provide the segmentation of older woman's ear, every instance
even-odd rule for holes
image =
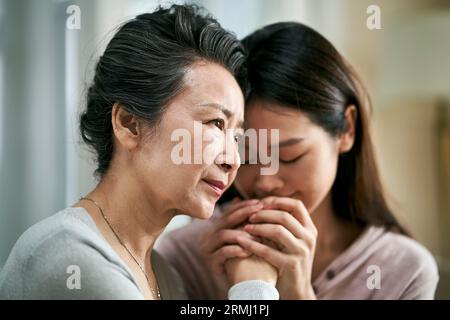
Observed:
[[[140,133],[139,122],[136,116],[133,115],[126,111],[124,107],[118,103],[115,103],[112,108],[111,118],[114,136],[117,143],[124,147],[126,149],[130,151],[137,147],[140,137]]]
[[[346,123],[346,128],[344,132],[340,135],[339,140],[340,140],[339,147],[339,152],[344,153],[350,151],[353,146],[355,138],[355,134],[357,117],[357,108],[353,105],[351,105],[346,108],[344,116]]]

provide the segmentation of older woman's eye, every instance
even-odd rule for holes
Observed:
[[[208,122],[214,125],[219,128],[219,129],[223,131],[225,126],[225,123],[223,119],[215,119]]]

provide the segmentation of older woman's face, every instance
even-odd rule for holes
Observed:
[[[196,62],[186,74],[182,92],[175,97],[167,107],[162,119],[143,146],[135,160],[134,166],[139,180],[149,197],[156,198],[158,202],[175,213],[181,213],[200,218],[210,218],[216,202],[225,189],[229,187],[233,181],[240,163],[236,139],[236,135],[242,134],[242,127],[244,108],[244,100],[241,89],[232,75],[224,68],[216,64],[205,62]]]
[[[319,126],[311,122],[308,117],[299,111],[260,100],[250,101],[246,109],[245,114],[247,126],[256,130],[265,129],[269,130],[274,129],[279,129],[279,171],[273,175],[261,175],[260,171],[261,165],[257,164],[242,165],[238,173],[235,184],[238,190],[247,198],[260,198],[271,195],[295,198],[303,201],[307,209],[312,213],[323,201],[330,192],[336,176],[339,151],[339,144],[336,138],[332,137]],[[269,145],[274,142],[269,141]]]

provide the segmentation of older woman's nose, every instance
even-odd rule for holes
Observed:
[[[222,158],[222,160],[219,164],[224,171],[226,172],[233,171],[237,171],[240,166],[240,159],[239,152],[236,150],[232,151],[229,151],[227,154],[226,152]]]
[[[233,139],[233,142],[227,141],[227,142],[222,153],[218,158],[217,164],[226,172],[235,171],[237,171],[240,166],[240,157],[238,148],[235,144]]]

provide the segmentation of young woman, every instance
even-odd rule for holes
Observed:
[[[80,127],[82,138],[96,152],[100,183],[78,202],[33,226],[22,235],[15,245],[0,275],[0,299],[157,299],[184,298],[184,293],[176,274],[153,248],[156,239],[174,216],[184,214],[203,219],[209,218],[220,195],[233,181],[240,163],[235,138],[243,121],[245,80],[245,59],[240,42],[231,34],[222,29],[215,20],[200,13],[195,6],[173,6],[168,9],[161,8],[150,14],[140,15],[123,25],[110,42],[96,67],[94,81],[88,92],[87,109],[81,114]],[[189,133],[190,144],[195,137],[195,124],[200,127],[203,160],[194,164],[177,165],[171,155],[178,142],[172,140],[172,134],[180,128]],[[267,264],[260,269],[264,275]]]
[[[245,200],[235,200],[224,209],[219,207],[212,220],[193,223],[168,235],[162,243],[160,251],[177,269],[186,283],[190,298],[225,298],[229,287],[250,277],[254,267],[260,259],[270,263],[277,271],[276,287],[281,299],[429,299],[433,298],[438,279],[435,261],[427,250],[411,238],[395,218],[386,202],[376,164],[369,129],[369,101],[351,69],[332,44],[312,29],[298,23],[276,23],[257,31],[242,41],[248,52],[248,70],[251,90],[246,103],[245,116],[247,127],[259,130],[279,129],[279,151],[279,171],[272,175],[260,175],[261,164],[244,164],[239,170],[234,186],[237,194]]]

